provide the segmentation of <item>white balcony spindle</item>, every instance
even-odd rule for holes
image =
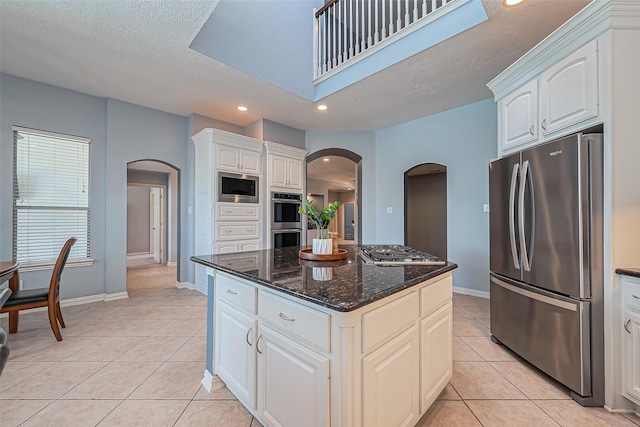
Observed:
[[[410,21],[410,15],[409,11],[410,9],[409,4],[409,0],[405,0],[405,23],[404,25],[405,27],[409,25]]]
[[[425,17],[427,14],[427,0],[423,0],[422,7],[422,17]]]
[[[353,11],[353,1],[355,0],[349,0],[350,11],[349,16],[350,14],[350,20],[349,31],[350,37],[349,52],[350,52],[349,56],[350,58],[354,56],[355,52],[354,44],[353,27],[354,29],[353,24],[354,24],[353,20],[354,16]]]
[[[373,43],[372,30],[372,3],[371,5],[372,0],[368,0],[368,20],[369,18],[368,26],[368,30],[367,47],[371,47]]]
[[[367,17],[365,10],[365,0],[362,0],[362,11],[361,15],[362,17],[361,38],[361,51],[362,51],[366,50],[367,46],[366,41],[367,43],[366,28],[366,15]]]
[[[402,16],[401,8],[402,0],[397,0],[397,15],[396,32],[400,31],[402,27],[402,20],[401,16]]]
[[[326,12],[323,16],[323,28],[322,26],[323,34],[323,72],[327,72],[328,70],[328,56],[329,58],[328,49],[328,35],[327,26],[328,20]]]
[[[393,8],[393,0],[389,0],[389,36],[393,35],[394,33],[394,27]]]
[[[418,1],[420,0],[414,0],[413,18],[413,22],[416,22],[418,19]]]
[[[381,40],[384,40],[386,37],[386,8],[384,2],[382,5],[382,10],[381,29]],[[376,6],[378,4],[377,0],[376,2]]]
[[[341,27],[343,35],[343,44],[341,45],[342,59],[343,61],[347,61],[348,57],[348,36],[347,29],[348,31],[347,20],[347,1],[340,1],[341,15]]]
[[[375,11],[374,15],[375,19],[374,40],[374,44],[379,42],[379,38],[379,30],[378,32],[379,24],[379,14],[378,1],[374,1],[375,7]]]
[[[336,52],[337,52],[336,46],[337,42],[337,34],[336,27],[337,21],[335,11],[335,2],[334,5],[330,7],[331,12],[328,14],[330,18],[332,31],[332,68],[337,65],[337,56]]]
[[[355,50],[356,54],[360,53],[360,44],[359,40],[360,36],[360,9],[359,4],[360,6],[360,2],[359,0],[355,0],[356,4],[355,5],[355,19],[356,23],[355,32]]]
[[[431,12],[434,12],[436,10],[437,6],[437,0],[432,0],[432,3]]]

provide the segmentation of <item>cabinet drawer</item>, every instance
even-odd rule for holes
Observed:
[[[628,308],[640,310],[640,279],[636,279],[629,277],[622,277],[623,297],[623,304]]]
[[[366,353],[384,340],[391,337],[404,328],[418,319],[419,313],[419,300],[417,292],[413,292],[374,310],[362,315],[362,352]]]
[[[255,315],[256,299],[256,288],[250,285],[245,284],[223,273],[217,273],[215,282],[217,297],[236,307],[243,309]]]
[[[259,220],[259,205],[255,204],[226,203],[225,203],[217,203],[217,215],[220,220],[231,220],[235,221],[242,220]]]
[[[313,344],[327,352],[330,351],[330,336],[329,338],[330,319],[329,315],[285,299],[268,292],[260,290],[258,304],[258,315],[262,318],[299,337]]]
[[[260,227],[258,222],[217,222],[216,228],[217,240],[227,240],[250,239],[259,239],[259,231]]]
[[[431,313],[444,304],[452,300],[452,278],[449,276],[433,283],[425,287],[420,290],[420,316],[422,317]]]

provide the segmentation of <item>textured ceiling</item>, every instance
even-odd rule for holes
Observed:
[[[330,109],[319,113],[313,103],[191,50],[188,46],[211,13],[217,2],[193,1],[0,1],[0,71],[33,80],[101,97],[109,97],[185,116],[195,113],[243,126],[263,118],[304,130],[375,130],[492,97],[485,84],[587,4],[588,0],[529,0],[520,6],[507,9],[502,6],[502,0],[483,0],[489,19],[473,28],[382,71],[324,99]],[[241,113],[234,109],[237,104],[249,105],[249,112]]]

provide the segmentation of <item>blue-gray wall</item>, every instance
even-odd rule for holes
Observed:
[[[90,138],[92,141],[90,150],[91,216],[90,220],[91,234],[90,252],[94,262],[91,266],[70,268],[66,268],[64,274],[64,284],[61,288],[61,295],[63,299],[104,293],[106,281],[105,223],[107,214],[105,192],[106,165],[105,160],[107,148],[106,120],[107,100],[4,74],[0,74],[0,259],[12,259],[12,223],[13,125]],[[26,289],[47,286],[50,280],[51,270],[25,272],[20,275]],[[126,199],[126,186],[123,192]],[[122,249],[126,252],[126,244]]]
[[[377,231],[376,238],[379,243],[402,243],[404,239],[404,171],[423,163],[437,163],[447,166],[447,207],[448,217],[447,230],[449,259],[460,266],[454,273],[454,286],[477,290],[488,291],[489,247],[488,213],[483,213],[483,204],[488,203],[488,162],[497,155],[497,110],[494,100],[486,100],[438,114],[377,131],[375,135],[376,159],[376,180],[375,227]],[[392,214],[385,213],[388,206],[394,210]]]

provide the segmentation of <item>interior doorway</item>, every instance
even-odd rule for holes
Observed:
[[[404,240],[406,245],[418,250],[426,252],[443,259],[447,259],[447,166],[433,163],[426,163],[413,167],[405,172],[405,236]]]
[[[329,231],[337,233],[339,244],[348,244],[361,243],[362,230],[361,225],[362,214],[361,207],[362,157],[348,150],[338,148],[322,149],[305,157],[307,162],[306,175],[307,198],[316,201],[322,200],[322,204],[318,203],[320,207],[338,201],[342,203],[329,227]],[[308,245],[315,231],[308,229],[306,235]]]
[[[179,181],[180,175],[178,169],[163,162],[152,160],[140,160],[127,164],[127,270],[141,270],[136,274],[136,278],[157,274],[153,272],[159,268],[172,270],[176,281],[179,282],[179,240],[180,236],[179,223],[180,186]]]

